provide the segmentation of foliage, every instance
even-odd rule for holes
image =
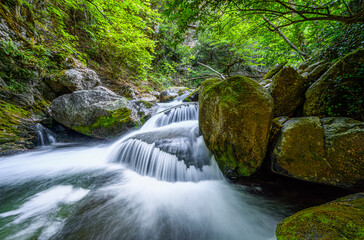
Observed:
[[[348,116],[357,119],[364,120],[363,103],[363,90],[364,92],[362,81],[364,74],[364,65],[362,63],[355,74],[346,74],[342,76],[337,77],[334,81],[334,89],[329,89],[329,94],[325,96],[324,102],[326,114],[329,116],[337,117],[340,116]],[[332,94],[335,90],[335,95],[339,97],[333,98]]]
[[[8,0],[0,4],[1,15],[17,36],[13,41],[22,41],[21,48],[26,53],[41,48],[61,61],[71,57],[76,57],[84,62],[114,78],[125,77],[144,78],[153,58],[154,49],[153,28],[159,21],[159,14],[153,10],[149,1],[134,1],[130,0],[118,1],[110,0],[106,1],[96,0],[52,0],[42,1]],[[40,64],[40,68],[45,67]]]
[[[347,5],[345,1],[321,1],[317,2],[298,0],[277,0],[271,1],[243,0],[234,1],[226,0],[222,1],[178,0],[176,1],[169,1],[165,13],[169,17],[176,20],[181,31],[188,29],[191,24],[198,23],[199,39],[203,42],[209,42],[208,46],[225,49],[227,59],[222,58],[218,65],[228,66],[240,59],[241,63],[258,66],[262,69],[272,67],[277,64],[287,61],[290,65],[297,64],[302,61],[302,57],[292,48],[292,44],[301,52],[313,56],[312,61],[320,59],[331,60],[341,57],[364,44],[363,17],[363,4],[361,0],[350,1]],[[265,16],[277,28],[274,28],[264,20]],[[286,38],[277,33],[278,29]]]

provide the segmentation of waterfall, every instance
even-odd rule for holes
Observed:
[[[120,142],[110,159],[110,161],[123,164],[141,175],[153,177],[159,180],[174,182],[179,181],[196,181],[216,179],[223,179],[222,175],[211,153],[206,146],[204,142],[198,126],[198,103],[182,103],[180,98],[170,103],[160,103],[157,114],[147,121],[144,125],[142,129],[125,138]]]
[[[39,145],[42,146],[49,145],[53,144],[57,142],[56,139],[55,134],[49,129],[43,126],[42,124],[38,123],[37,125],[36,123],[36,128],[37,134],[39,141]]]
[[[158,240],[162,239],[231,240],[274,240],[276,224],[288,215],[284,204],[271,201],[253,194],[248,187],[233,185],[223,177],[212,154],[206,146],[198,125],[198,103],[182,103],[182,97],[172,102],[159,104],[158,112],[139,130],[133,131],[112,142],[91,144],[85,143],[73,146],[56,144],[51,148],[40,148],[34,151],[0,158],[0,239],[78,239],[82,240],[93,239]],[[51,131],[39,124],[37,128],[41,144],[50,144],[56,141]]]

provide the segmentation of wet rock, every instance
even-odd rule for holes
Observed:
[[[359,193],[350,195],[322,205],[306,209],[303,210],[285,219],[277,225],[276,236],[278,240],[293,239],[311,240],[332,239],[362,239],[364,232],[364,193]]]
[[[273,99],[265,89],[253,80],[246,77],[232,77],[224,81],[213,79],[204,81],[201,86],[199,94],[199,119],[200,129],[204,137],[207,147],[214,153],[220,168],[224,174],[231,177],[238,176],[248,176],[254,173],[261,165],[266,152],[270,127],[273,114]]]
[[[87,90],[77,91],[73,93],[60,96],[53,101],[50,107],[54,119],[65,126],[88,136],[99,138],[112,138],[117,136],[132,128],[141,124],[141,115],[139,115],[133,104],[124,98],[118,96],[109,90]]]
[[[364,178],[364,157],[362,153],[364,152],[364,123],[348,118],[328,118],[320,119],[317,117],[303,117],[289,120],[285,122],[279,134],[277,142],[274,147],[272,155],[272,170],[277,173],[298,179],[311,182],[327,184],[350,189],[358,189],[363,182]]]

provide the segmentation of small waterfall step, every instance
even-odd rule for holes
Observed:
[[[198,120],[198,103],[182,103],[175,106],[169,107],[158,112],[148,121],[146,122],[142,128],[143,129],[150,129],[165,126],[173,123],[185,121]]]
[[[38,123],[37,125],[36,123],[36,128],[38,139],[38,144],[41,146],[49,145],[53,144],[57,142],[55,135],[51,130],[43,126],[42,124]]]

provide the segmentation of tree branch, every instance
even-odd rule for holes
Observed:
[[[219,72],[215,70],[209,66],[206,65],[199,62],[196,63],[204,67],[205,67],[219,75],[223,80],[227,79],[223,76],[224,75]]]
[[[268,18],[263,15],[262,14],[263,19],[271,26],[272,26],[274,30],[272,30],[276,32],[291,46],[297,53],[305,58],[309,55],[308,54],[301,51],[282,33],[278,27],[277,29],[277,26],[271,22]]]

